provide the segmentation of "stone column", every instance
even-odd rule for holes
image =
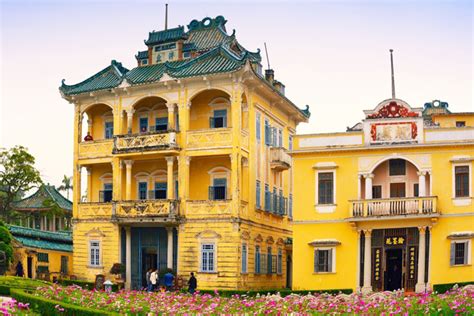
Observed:
[[[361,293],[360,280],[360,263],[361,259],[362,259],[360,255],[361,245],[361,238],[362,232],[361,230],[357,230],[357,267],[356,286],[356,293]],[[359,178],[360,180],[360,175]]]
[[[131,286],[131,236],[131,228],[129,227],[125,227],[126,235],[126,251],[125,255],[126,259],[126,265],[125,263],[126,269],[126,281],[125,285],[126,289],[130,290]]]
[[[372,292],[371,277],[371,230],[364,230],[365,239],[364,256],[364,279],[362,291],[363,294],[367,294]]]
[[[420,171],[419,173],[418,171],[419,181],[419,192],[418,192],[419,197],[425,197],[426,195],[426,180],[425,175],[426,177],[426,172],[422,171]]]
[[[426,234],[426,228],[424,227],[418,227],[419,232],[419,236],[418,259],[418,265],[417,282],[415,288],[415,292],[418,293],[424,293],[426,289],[425,282],[424,283],[425,275],[425,256],[426,252],[425,250],[426,238],[425,240]]]
[[[358,200],[362,199],[362,178],[363,176],[359,174],[358,177],[358,198],[357,198]]]
[[[167,267],[171,269],[173,269],[173,227],[168,227],[166,228],[167,232]]]
[[[168,109],[168,130],[174,130],[176,129],[175,122],[175,113],[174,108],[175,110],[175,104],[173,103],[167,103],[166,105]]]
[[[79,212],[78,208],[79,204],[81,201],[81,193],[82,195],[81,188],[81,169],[82,169],[81,165],[77,164],[73,175],[73,217],[76,218],[78,217],[78,212]]]
[[[131,200],[131,190],[132,174],[132,170],[133,160],[124,160],[124,162],[126,166],[126,189],[125,200]]]
[[[93,167],[89,166],[87,168],[86,166],[87,174],[87,202],[92,202],[92,168]]]
[[[126,111],[127,115],[127,130],[128,134],[132,134],[133,119],[134,109],[130,109]]]
[[[90,118],[89,117],[87,121],[88,125],[88,134],[92,136],[93,128],[93,120]]]
[[[167,162],[167,199],[170,200],[171,200],[175,199],[173,180],[173,173],[174,157],[172,156],[168,157],[165,157],[165,158]]]
[[[373,174],[366,174],[365,176],[364,174],[365,182],[365,199],[369,200],[373,198],[372,195],[372,180],[374,176]]]

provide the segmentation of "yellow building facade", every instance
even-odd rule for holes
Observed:
[[[122,262],[126,268],[125,278],[127,288],[145,287],[145,273],[149,268],[173,269],[178,276],[188,277],[190,272],[197,273],[199,288],[222,289],[280,288],[291,285],[291,228],[292,192],[291,159],[287,151],[291,148],[297,124],[308,120],[309,110],[301,110],[285,97],[283,84],[274,79],[273,69],[262,74],[259,52],[249,52],[225,29],[226,19],[219,17],[192,21],[186,28],[180,27],[150,33],[145,43],[148,49],[137,53],[137,67],[129,71],[116,61],[95,75],[76,85],[61,85],[60,90],[63,97],[74,105],[74,194],[73,207],[74,273],[78,278],[93,280],[98,273],[108,275],[113,263]]]
[[[294,212],[293,233],[294,243],[293,250],[295,262],[293,288],[299,290],[348,289],[364,292],[403,289],[422,293],[437,284],[474,281],[474,269],[472,265],[472,243],[474,235],[473,168],[474,152],[474,113],[450,113],[445,102],[435,101],[425,104],[424,108],[414,108],[402,100],[393,98],[383,101],[372,110],[364,111],[365,119],[343,133],[296,135],[293,153]]]

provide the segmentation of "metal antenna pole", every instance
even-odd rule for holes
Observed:
[[[272,69],[270,67],[270,62],[269,60],[267,46],[265,41],[264,44],[266,56],[267,61],[268,69]]]
[[[393,54],[393,49],[390,49],[391,68],[391,76],[392,94],[392,99],[395,99],[395,82],[394,71]]]

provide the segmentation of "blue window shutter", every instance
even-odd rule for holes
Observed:
[[[260,120],[260,116],[261,115],[257,114],[256,119],[256,139],[259,140],[261,139]]]
[[[227,115],[227,110],[225,109],[221,110],[214,110],[214,117],[226,117]]]
[[[455,262],[455,243],[453,243],[455,242],[451,243],[450,252],[450,265],[453,266],[454,266]]]
[[[215,126],[214,117],[210,117],[209,120],[210,124],[210,128],[215,128]]]
[[[328,254],[328,272],[333,272],[332,269],[332,259],[333,249],[329,249]]]
[[[165,182],[155,182],[155,190],[164,190],[162,189],[166,190],[167,186],[167,183]]]
[[[314,255],[314,272],[319,272],[318,266],[319,256],[319,251],[316,249],[315,248]]]
[[[228,179],[224,178],[214,178],[213,183],[214,186],[226,186],[226,180]]]

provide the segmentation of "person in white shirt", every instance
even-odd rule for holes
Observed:
[[[158,287],[158,270],[156,269],[151,273],[150,277],[150,281],[152,286],[152,291],[156,291]]]

